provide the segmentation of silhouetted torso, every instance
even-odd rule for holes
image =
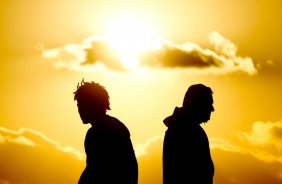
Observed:
[[[138,179],[138,167],[131,140],[130,139],[130,134],[128,130],[125,125],[115,118],[107,115],[104,121],[93,125],[88,131],[85,140],[85,150],[87,157],[87,163],[86,167],[79,180],[79,184],[89,183],[100,184],[110,184],[114,183],[129,184],[136,184]]]
[[[163,153],[163,184],[212,184],[213,182],[214,166],[210,155],[209,144],[207,136],[201,126],[190,121],[189,116],[183,114],[180,108],[176,108],[172,116],[170,116],[163,121],[168,128],[166,132],[164,140]]]

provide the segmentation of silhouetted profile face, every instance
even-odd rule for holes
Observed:
[[[105,114],[105,110],[103,109],[98,109],[96,105],[92,103],[92,104],[88,102],[84,102],[78,101],[77,104],[79,114],[81,119],[84,124],[90,123],[95,121],[95,119],[97,119]]]
[[[199,118],[200,122],[208,122],[206,121],[210,120],[211,112],[215,111],[214,110],[213,103],[213,99],[211,95],[210,99],[206,99],[208,100],[204,103],[199,103],[199,110],[198,108]]]
[[[187,91],[184,98],[183,105],[184,109],[187,109],[189,112],[199,123],[206,122],[210,120],[211,112],[215,111],[214,110],[213,103],[212,89],[202,84],[196,84],[191,86],[190,86]]]
[[[106,110],[110,110],[109,103],[109,96],[105,88],[97,83],[91,82],[86,82],[82,81],[79,87],[79,84],[76,92],[74,92],[75,96],[74,99],[78,101],[77,102],[78,111],[80,115],[81,119],[84,124],[96,122],[94,121],[98,119],[106,114]]]

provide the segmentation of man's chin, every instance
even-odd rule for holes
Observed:
[[[86,124],[90,123],[90,121],[84,120],[81,121],[83,122],[81,123]]]
[[[203,122],[206,123],[210,120],[210,117],[205,117],[207,118],[203,119]]]

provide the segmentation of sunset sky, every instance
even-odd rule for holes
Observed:
[[[214,184],[282,184],[282,84],[282,6],[279,0],[260,1],[250,0],[168,0],[164,1],[156,0],[105,0],[101,1],[91,0],[0,0],[0,78],[1,82],[0,99],[0,184],[16,184],[20,183],[37,184],[75,184],[85,166],[84,140],[85,134],[90,125],[83,125],[78,114],[76,103],[73,99],[73,93],[81,80],[98,82],[109,91],[111,109],[108,114],[116,117],[128,127],[138,160],[139,168],[139,184],[162,184],[162,145],[166,127],[162,120],[173,113],[175,106],[181,106],[184,95],[188,87],[193,84],[202,83],[212,88],[214,95],[214,105],[215,109],[209,122],[202,125],[209,138],[212,156],[215,166]]]

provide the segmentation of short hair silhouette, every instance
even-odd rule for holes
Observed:
[[[92,82],[94,81],[88,82],[84,82],[84,78],[77,86],[77,90],[74,93],[74,100],[76,100],[80,102],[93,104],[94,105],[97,107],[99,107],[104,110],[110,110],[110,106],[109,97],[108,93],[105,88],[98,83]]]
[[[183,102],[183,107],[193,106],[202,105],[200,104],[205,104],[211,100],[212,100],[212,96],[213,92],[210,87],[208,87],[202,84],[195,84],[190,86],[185,94]]]

